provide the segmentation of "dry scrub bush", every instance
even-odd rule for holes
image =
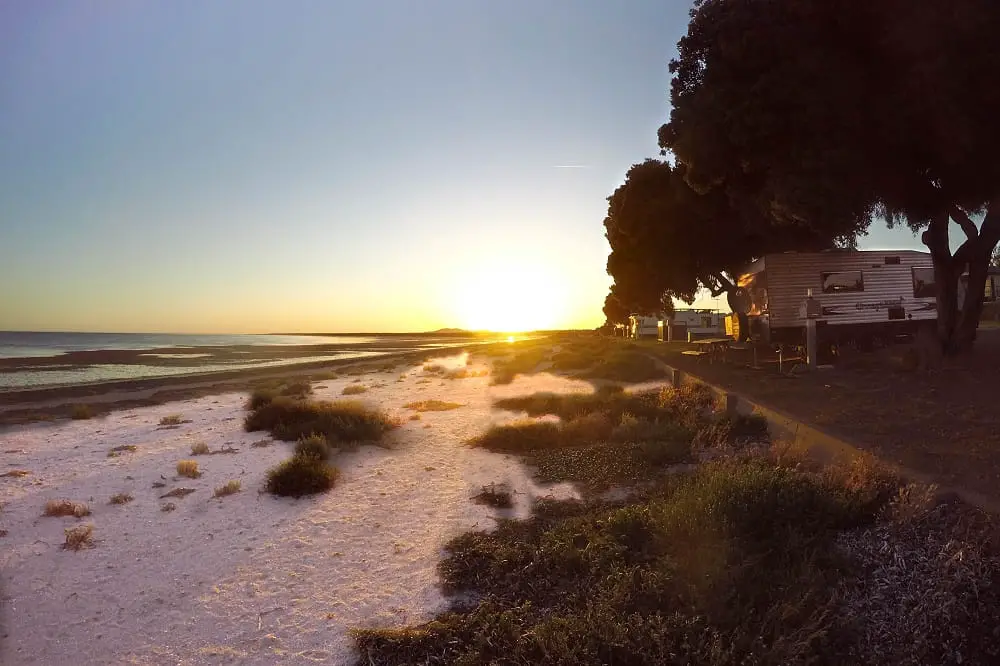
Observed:
[[[72,528],[66,528],[64,531],[65,536],[64,549],[78,551],[92,546],[92,540],[94,528],[94,524],[78,525]]]
[[[201,474],[199,470],[197,461],[191,460],[180,460],[176,466],[176,473],[180,476],[194,479],[199,478]]]
[[[234,494],[241,491],[241,482],[238,480],[231,480],[223,485],[218,487],[214,490],[213,497],[218,498]]]
[[[46,503],[43,516],[57,517],[72,516],[78,518],[90,515],[90,510],[87,504],[80,502],[75,502],[65,499],[59,499],[55,500],[50,500]]]

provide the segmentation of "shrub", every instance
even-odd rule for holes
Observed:
[[[355,395],[364,393],[368,391],[368,389],[366,386],[359,384],[352,384],[343,388],[342,393],[344,395]]]
[[[294,451],[296,455],[307,457],[313,457],[321,460],[325,460],[329,458],[331,453],[331,448],[326,438],[321,435],[313,435],[301,439],[296,443]]]
[[[78,551],[91,546],[94,528],[93,524],[88,524],[64,529],[65,536],[64,549]]]
[[[177,414],[162,417],[158,424],[161,426],[176,426],[181,425],[184,421],[181,415]]]
[[[64,499],[50,500],[46,503],[43,516],[55,517],[72,516],[77,518],[81,518],[90,515],[90,510],[87,504],[80,502],[75,502]]]
[[[456,409],[464,406],[463,404],[436,400],[427,400],[404,404],[404,408],[414,410],[418,412],[437,411],[446,411]]]
[[[446,372],[446,368],[444,365],[437,363],[425,363],[422,368],[423,372],[430,374],[443,374]]]
[[[131,494],[125,493],[119,493],[112,496],[109,501],[109,504],[116,505],[122,505],[131,502],[134,498]]]
[[[194,479],[200,477],[201,474],[199,470],[197,461],[191,460],[181,460],[176,465],[176,473],[180,476]]]
[[[509,508],[513,506],[512,493],[510,487],[505,484],[492,483],[481,487],[481,492],[471,498],[474,502],[498,508]]]
[[[328,441],[376,441],[397,425],[386,413],[358,402],[345,400],[331,401],[294,400],[286,397],[279,397],[247,415],[244,426],[247,431],[265,430],[278,439],[285,441],[293,441],[316,434],[325,436]]]
[[[313,394],[313,388],[310,382],[306,381],[285,382],[271,383],[254,389],[246,405],[247,410],[255,410],[267,404],[277,397],[304,399]]]
[[[231,480],[223,485],[218,487],[214,490],[213,497],[218,498],[234,494],[241,491],[241,482],[238,480]]]
[[[270,403],[279,393],[273,388],[258,388],[253,391],[246,405],[247,410],[256,410]]]
[[[206,442],[195,442],[191,447],[191,455],[206,455],[210,453],[210,449]]]
[[[339,470],[317,457],[296,455],[291,458],[270,469],[267,473],[266,490],[274,495],[283,496],[299,497],[328,491],[333,487],[339,474]]]
[[[73,420],[86,420],[91,418],[95,415],[93,410],[89,405],[79,404],[72,407],[70,415]]]

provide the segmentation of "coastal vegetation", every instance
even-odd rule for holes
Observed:
[[[252,398],[248,406],[250,410],[245,419],[245,428],[248,432],[265,430],[278,440],[293,441],[316,434],[324,436],[329,441],[377,441],[398,424],[383,411],[351,400],[323,401],[276,396],[265,400]]]

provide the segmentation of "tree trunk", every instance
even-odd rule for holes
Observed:
[[[943,214],[931,220],[928,230],[923,233],[922,240],[930,251],[934,270],[936,290],[937,324],[938,339],[942,349],[946,354],[953,351],[953,338],[958,317],[958,281],[962,270],[956,266],[950,250],[948,235],[949,218],[947,214]]]
[[[954,334],[953,345],[956,352],[964,352],[970,350],[975,342],[977,329],[982,315],[985,287],[994,250],[1000,237],[1000,202],[992,202],[989,207],[981,229],[977,238],[967,241],[967,252],[963,258],[963,266],[967,257],[969,272],[969,279]]]

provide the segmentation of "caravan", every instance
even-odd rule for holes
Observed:
[[[899,335],[915,333],[919,327],[933,324],[936,319],[936,290],[930,254],[916,251],[859,251],[833,250],[819,253],[792,252],[766,255],[755,261],[739,276],[736,297],[737,309],[726,321],[727,334],[739,340],[754,339],[773,344],[804,345],[807,315],[817,320],[817,329],[824,343],[835,344],[852,341],[864,344],[876,339],[890,340]]]
[[[690,339],[717,337],[722,335],[725,327],[725,319],[723,315],[713,310],[682,309],[676,310],[670,317],[659,320],[657,336],[660,341],[682,341]]]

